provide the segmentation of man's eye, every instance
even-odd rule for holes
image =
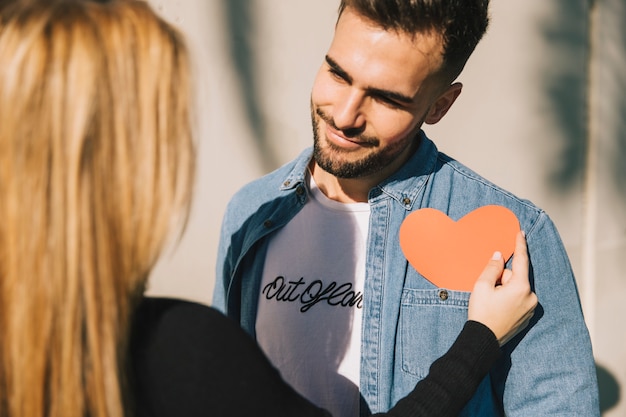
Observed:
[[[386,96],[380,95],[376,95],[378,96],[374,96],[374,99],[379,102],[389,107],[396,108],[401,108],[404,106],[403,105],[392,99]]]
[[[328,68],[330,69],[328,70],[332,77],[338,80],[345,81],[345,77],[339,72],[336,70],[332,68]]]

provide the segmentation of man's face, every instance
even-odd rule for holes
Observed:
[[[384,30],[347,8],[339,18],[333,40],[324,62],[316,77],[312,91],[311,103],[314,137],[314,161],[324,170],[340,178],[362,178],[368,176],[379,176],[383,179],[394,172],[405,162],[415,149],[416,135],[424,121],[428,119],[432,105],[442,92],[442,87],[433,76],[442,64],[442,42],[438,36],[417,34],[414,38],[408,34]]]

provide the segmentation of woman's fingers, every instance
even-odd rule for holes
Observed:
[[[503,273],[504,267],[504,261],[501,252],[495,252],[492,257],[489,261],[481,274],[478,279],[475,285],[484,285],[491,288],[498,284],[501,279]]]
[[[531,290],[529,280],[529,259],[524,235],[520,232],[516,238],[516,245],[511,270],[504,269],[504,260],[497,252],[488,263],[476,283],[470,298],[470,302],[468,310],[468,319],[478,321],[484,324],[492,330],[498,339],[501,345],[505,343],[526,327],[537,304],[537,297]]]
[[[511,264],[512,272],[508,273],[503,276],[502,283],[506,283],[512,276],[514,274],[522,279],[530,285],[528,280],[529,272],[529,261],[526,242],[524,234],[521,230],[517,235],[513,259]]]

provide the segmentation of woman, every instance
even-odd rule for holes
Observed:
[[[210,308],[180,301],[142,298],[146,280],[171,232],[180,231],[187,217],[194,166],[194,150],[190,118],[191,87],[187,49],[180,33],[154,14],[146,3],[134,0],[89,1],[83,0],[0,0],[0,240],[0,417],[113,417],[137,415],[327,415],[286,386],[256,346],[237,326]],[[537,300],[528,287],[525,242],[520,235],[513,271],[503,271],[503,260],[493,259],[478,282],[470,303],[470,318],[457,343],[392,415],[455,415],[498,355],[498,345],[519,330],[532,313]],[[419,408],[437,395],[443,395],[454,407],[432,414]],[[459,393],[445,370],[451,366],[468,371],[460,377],[466,384]],[[502,274],[503,286],[494,286]],[[462,366],[463,360],[478,366]]]

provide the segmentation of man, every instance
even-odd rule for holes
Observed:
[[[290,163],[241,189],[232,200],[225,215],[220,243],[214,304],[236,320],[255,337],[288,382],[313,401],[342,417],[387,410],[427,374],[429,365],[450,346],[466,318],[469,293],[435,287],[408,264],[398,241],[399,226],[410,212],[425,207],[437,208],[456,220],[482,205],[500,205],[513,210],[527,236],[532,272],[530,279],[540,305],[528,330],[503,347],[504,355],[463,411],[462,416],[599,416],[597,385],[591,347],[569,262],[555,227],[544,211],[506,192],[440,152],[420,128],[424,124],[438,123],[461,93],[462,85],[454,82],[488,26],[488,0],[342,0],[334,38],[313,86],[311,99],[314,145]]]

